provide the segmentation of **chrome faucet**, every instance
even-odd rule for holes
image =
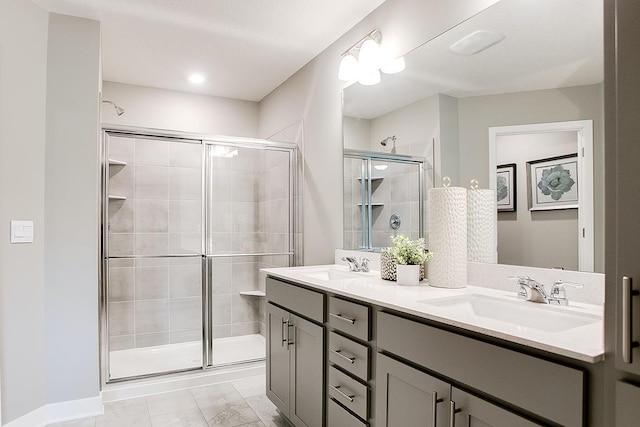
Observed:
[[[577,283],[567,282],[560,280],[554,281],[550,294],[546,292],[544,285],[541,284],[528,276],[510,276],[507,278],[517,280],[518,286],[518,298],[530,301],[549,304],[568,305],[568,298],[567,300],[565,285],[571,286],[577,288],[582,288],[584,285]]]
[[[371,260],[367,258],[364,258],[347,256],[340,259],[347,262],[349,266],[350,271],[359,272],[369,272],[370,270],[369,264]]]

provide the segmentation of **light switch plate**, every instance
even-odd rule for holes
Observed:
[[[34,226],[33,221],[23,221],[11,220],[10,243],[32,243],[34,235]]]

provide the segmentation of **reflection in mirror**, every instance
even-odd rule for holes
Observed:
[[[423,237],[424,220],[423,213],[424,159],[416,157],[392,155],[352,150],[345,150],[344,159],[344,228],[343,239],[344,249],[377,250],[391,246],[390,237],[402,233],[412,239]]]
[[[344,149],[391,152],[388,147],[382,147],[379,142],[393,134],[396,138],[395,153],[426,157],[426,188],[441,184],[443,176],[451,176],[454,185],[465,186],[473,178],[478,178],[481,188],[488,188],[495,171],[488,164],[495,164],[495,158],[489,159],[489,127],[582,120],[593,120],[594,176],[594,219],[595,271],[603,272],[604,215],[603,174],[603,35],[602,0],[501,0],[482,12],[405,55],[406,69],[400,74],[383,76],[382,82],[375,86],[351,85],[344,90]],[[504,39],[472,55],[464,55],[450,51],[449,47],[471,33],[481,30],[487,30],[503,35]],[[369,133],[367,138],[352,138],[355,128]],[[518,187],[518,199],[527,200],[526,187]],[[538,264],[526,256],[521,261],[508,261],[524,265]],[[506,236],[498,236],[499,241],[512,238],[505,229]],[[564,268],[577,268],[567,263]]]

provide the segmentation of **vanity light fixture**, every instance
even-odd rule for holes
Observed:
[[[450,51],[454,53],[467,56],[476,54],[502,41],[505,37],[504,35],[492,31],[484,30],[478,30],[471,33],[452,44],[449,48]]]
[[[380,31],[375,29],[364,37],[342,54],[342,59],[340,63],[338,74],[338,78],[343,81],[357,81],[361,84],[366,85],[373,85],[379,83],[381,78],[380,71],[387,74],[391,74],[403,71],[405,66],[404,57],[393,58],[389,54],[389,49],[381,45],[382,35]]]
[[[197,73],[193,73],[188,76],[188,79],[191,83],[196,84],[200,84],[204,83],[206,79],[205,79],[204,75]]]

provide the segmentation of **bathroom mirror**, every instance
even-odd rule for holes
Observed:
[[[467,186],[472,177],[478,179],[482,188],[489,188],[496,170],[491,167],[499,153],[489,153],[489,128],[494,127],[585,120],[593,120],[593,212],[595,227],[592,231],[595,263],[592,271],[603,272],[604,209],[603,114],[603,0],[501,0],[477,15],[422,45],[405,55],[406,69],[398,74],[382,76],[382,82],[374,86],[365,86],[355,83],[346,88],[343,95],[344,148],[419,156],[426,158],[425,176],[427,188],[441,185],[443,176],[451,176],[454,185]],[[475,32],[484,30],[504,36],[501,41],[474,54],[466,55],[450,51],[449,46]],[[498,221],[507,221],[514,216],[535,215],[537,221],[544,223],[545,213],[520,209],[516,212],[499,216]],[[512,264],[579,269],[573,265],[538,264],[530,257],[505,261]],[[381,141],[394,136],[394,144],[382,147]],[[520,188],[517,197],[527,199],[527,188]],[[472,47],[483,48],[479,41],[466,39]],[[577,231],[572,239],[579,240]],[[550,250],[548,245],[539,250]],[[532,244],[522,240],[521,245]]]

